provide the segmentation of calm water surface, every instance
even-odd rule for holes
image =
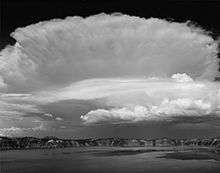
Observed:
[[[52,150],[42,150],[8,151],[0,152],[0,173],[44,173],[48,172],[55,173],[94,173],[109,172],[124,173],[122,172],[131,173],[135,172],[152,173],[169,172],[188,173],[193,172],[204,173],[208,172],[213,173],[220,171],[220,161],[218,160],[208,158],[187,160],[172,158],[167,158],[163,157],[168,153],[172,153],[172,151],[156,148],[158,150],[146,148],[121,148],[107,147],[97,148],[90,147],[86,148],[69,148]]]

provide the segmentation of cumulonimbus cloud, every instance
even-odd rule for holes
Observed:
[[[93,100],[100,108],[89,112],[81,117],[85,122],[96,122],[106,120],[113,120],[122,119],[133,122],[171,115],[202,115],[219,114],[219,84],[213,81],[218,74],[218,43],[204,30],[189,23],[180,23],[154,18],[148,19],[125,15],[111,15],[101,14],[85,18],[77,17],[70,17],[42,22],[17,29],[11,35],[18,42],[13,46],[8,46],[0,52],[0,113],[7,113],[23,115],[30,113],[46,115],[51,113],[42,111],[40,106],[64,100]]]
[[[62,86],[66,86],[74,82],[90,78],[120,77],[155,76],[162,76],[169,77],[176,73],[186,73],[193,78],[209,79],[213,79],[218,72],[217,43],[200,28],[191,26],[187,23],[179,23],[153,18],[146,19],[142,18],[125,15],[118,16],[102,14],[86,18],[76,17],[69,17],[63,20],[53,20],[34,24],[23,28],[19,28],[11,34],[18,42],[13,46],[6,47],[1,53],[0,62],[0,76],[9,91],[17,92],[39,90],[50,87],[54,88]]]

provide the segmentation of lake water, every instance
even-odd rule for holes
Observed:
[[[189,173],[193,172],[204,173],[209,172],[211,173],[220,172],[220,161],[217,159],[203,157],[194,159],[193,158],[187,159],[169,158],[163,157],[173,152],[168,150],[170,148],[150,148],[140,148],[100,147],[95,148],[91,147],[86,148],[72,148],[44,150],[32,150],[4,151],[0,152],[0,173],[48,173],[96,173],[106,172],[123,173],[123,172],[130,173],[136,172],[151,173],[158,173],[163,172],[172,173]]]

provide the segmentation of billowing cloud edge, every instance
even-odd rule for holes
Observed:
[[[210,82],[218,75],[218,41],[215,40],[202,29],[186,23],[179,23],[153,18],[147,19],[125,15],[111,15],[101,14],[86,18],[76,17],[69,17],[63,20],[54,20],[42,22],[18,29],[11,35],[18,41],[15,45],[6,47],[0,54],[0,115],[9,116],[22,116],[30,113],[35,114],[51,114],[41,110],[40,105],[71,99],[95,100],[99,103],[99,99],[104,100],[104,106],[110,108],[93,110],[82,116],[83,122],[93,122],[102,121],[101,113],[107,119],[122,119],[134,122],[164,115],[172,115],[171,109],[178,114],[196,115],[219,114],[219,84]],[[147,99],[136,99],[142,95],[138,92],[145,92],[148,88],[147,94],[154,95],[154,92],[160,92],[164,90],[164,98],[155,99],[156,104],[151,104],[147,106],[141,102]],[[125,93],[133,93],[136,102],[127,103]],[[149,84],[153,88],[145,87]],[[179,96],[177,92],[184,92]],[[166,89],[160,88],[162,84]],[[154,91],[155,87],[160,87]],[[193,96],[189,95],[194,92]]]

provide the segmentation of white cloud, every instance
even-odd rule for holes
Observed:
[[[22,128],[15,127],[12,127],[8,128],[4,128],[0,129],[0,135],[3,136],[11,136],[12,134],[15,135],[22,135],[20,134],[24,131],[23,130]]]
[[[146,19],[127,15],[121,15],[117,16],[101,14],[83,19],[79,17],[69,17],[63,20],[52,20],[35,24],[22,28],[18,28],[12,35],[18,42],[13,46],[9,46],[0,53],[0,76],[10,92],[17,92],[41,90],[66,86],[74,82],[90,78],[123,77],[147,77],[152,76],[169,77],[177,73],[186,73],[194,79],[213,79],[218,73],[217,43],[208,35],[201,28],[190,26],[186,23],[177,23],[155,18]]]
[[[7,116],[9,114],[26,115],[24,114],[31,113],[40,113],[43,111],[41,111],[34,105],[21,103],[21,104],[11,102],[7,102],[3,101],[0,100],[0,116],[5,116],[3,115]]]
[[[75,83],[65,88],[48,92],[35,93],[37,94],[23,97],[22,102],[32,102],[32,104],[36,101],[42,104],[47,104],[64,100],[92,100],[101,109],[91,111],[81,118],[86,122],[100,121],[108,119],[109,121],[118,119],[135,122],[141,120],[152,120],[156,118],[160,120],[174,116],[186,116],[211,115],[209,114],[217,115],[220,107],[220,99],[219,94],[220,84],[217,82],[199,81],[195,81],[185,74],[176,74],[177,78],[174,77],[170,78],[148,78],[130,79],[126,78],[108,79],[91,79]],[[15,106],[26,112],[34,112],[42,113],[39,108],[35,108],[30,105],[25,108],[24,105],[15,104],[14,106],[10,105],[8,110],[15,110]],[[43,116],[53,117],[53,115],[45,112]],[[60,121],[63,119],[57,116],[55,120]],[[102,107],[110,108],[103,111]],[[140,107],[143,111],[137,111]],[[2,109],[6,109],[6,107],[2,107]]]
[[[151,99],[155,98],[162,99],[166,96],[173,97],[199,97],[197,98],[204,97],[210,97],[211,94],[214,98],[218,98],[216,94],[220,86],[218,82],[196,81],[188,81],[188,79],[184,82],[185,79],[185,74],[181,80],[179,77],[178,81],[167,78],[147,78],[131,79],[127,78],[105,79],[95,79],[85,80],[80,82],[74,83],[67,87],[61,89],[48,92],[39,93],[39,95],[34,99],[44,102],[51,102],[63,100],[68,100],[72,99],[85,100],[99,99],[107,97],[115,97],[115,101],[118,98],[116,97],[124,95],[128,96],[133,93],[136,94],[140,93]]]
[[[54,111],[41,109],[49,104],[65,100],[93,100],[99,109],[89,112],[81,118],[88,122],[110,119],[122,119],[128,121],[136,121],[171,115],[177,114],[199,115],[218,114],[220,107],[220,84],[212,81],[218,75],[219,61],[217,57],[218,49],[218,43],[202,29],[185,23],[170,22],[165,20],[154,18],[147,19],[125,15],[111,15],[102,14],[86,18],[76,17],[69,17],[65,19],[45,21],[22,28],[18,28],[12,35],[18,42],[13,46],[9,46],[0,52],[0,116],[19,117],[34,115],[53,117],[47,113]],[[65,110],[59,110],[63,117],[65,120]],[[59,117],[55,117],[59,121],[63,119]]]
[[[191,82],[194,80],[192,78],[185,73],[182,74],[178,73],[176,74],[174,74],[170,77],[173,79],[178,82]]]
[[[44,116],[51,117],[52,119],[53,115],[50,113],[44,113]]]
[[[56,117],[55,120],[60,121],[62,121],[64,119],[60,117]]]
[[[136,105],[130,105],[126,107],[120,108],[114,108],[109,110],[101,109],[93,110],[89,112],[85,115],[81,116],[81,119],[86,123],[109,122],[118,122],[123,121],[134,122],[143,121],[162,120],[169,119],[174,117],[177,118],[183,116],[204,116],[211,115],[212,112],[213,114],[212,106],[210,102],[206,102],[202,100],[193,100],[185,98],[183,99],[171,100],[165,99],[158,105],[150,105],[146,106]],[[218,116],[220,115],[215,114]]]
[[[75,93],[75,98],[84,99],[82,98],[91,99],[96,99],[97,103],[105,107],[109,107],[109,109],[101,109],[93,110],[82,116],[81,119],[88,123],[103,121],[110,121],[108,122],[119,120],[135,122],[145,120],[163,120],[167,118],[186,116],[203,116],[212,115],[219,116],[220,104],[220,100],[219,93],[220,83],[216,82],[198,81],[193,81],[190,77],[185,74],[178,74],[173,77],[175,79],[164,78],[131,80],[127,79],[103,80],[95,80],[94,90],[91,81],[88,81],[87,86],[84,80],[84,87],[80,87],[84,92],[80,93],[79,91]],[[70,92],[67,96],[71,96]]]

